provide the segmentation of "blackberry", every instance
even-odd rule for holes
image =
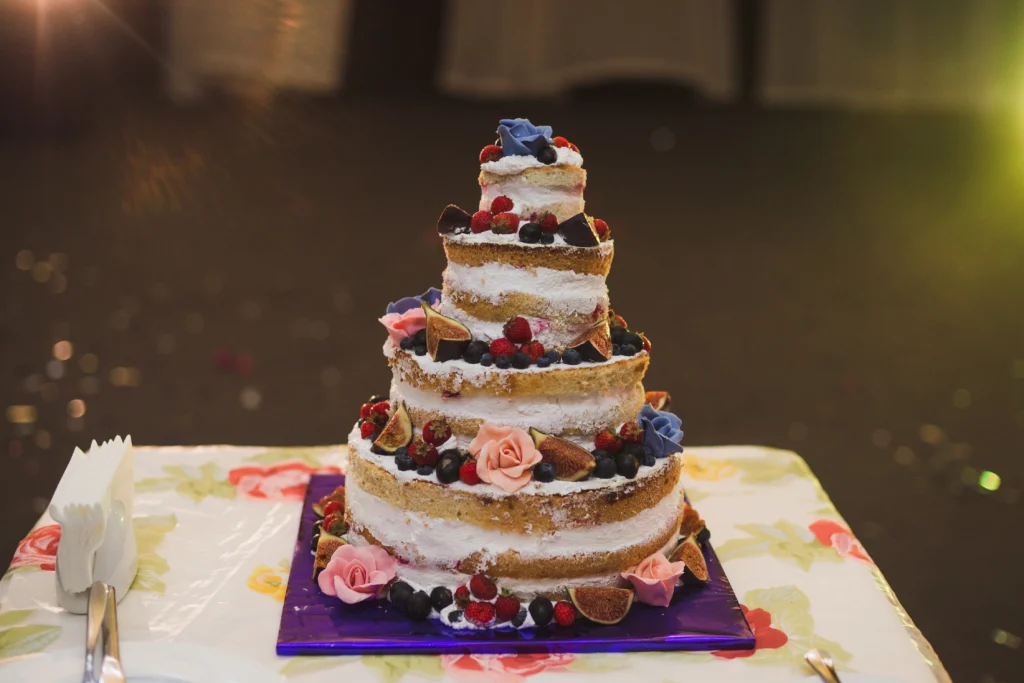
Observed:
[[[416,470],[417,474],[424,476],[429,476],[434,472],[434,468],[429,465],[423,465]]]
[[[389,597],[392,604],[401,611],[405,611],[407,607],[410,598],[414,592],[411,586],[405,582],[399,581],[392,585],[389,592]]]
[[[567,349],[562,355],[561,359],[564,364],[575,366],[581,362],[582,358],[578,350],[572,349]]]
[[[482,356],[483,354],[488,352],[489,346],[487,342],[480,340],[474,340],[469,343],[467,347],[467,351],[475,351],[478,355]]]
[[[396,454],[395,461],[397,468],[401,471],[406,471],[414,469],[416,465],[412,458],[406,453],[404,454]]]
[[[557,160],[557,152],[553,146],[549,145],[541,149],[537,152],[536,157],[540,162],[546,165],[549,165],[553,163]]]
[[[555,237],[553,233],[549,233],[543,232],[540,238],[540,243],[545,245],[549,245],[554,243],[554,239]]]
[[[554,613],[553,605],[548,598],[542,596],[538,596],[533,599],[529,606],[529,612],[533,619],[536,625],[542,627],[548,625],[552,620]]]
[[[620,345],[632,345],[636,349],[643,348],[642,340],[638,334],[631,332],[626,332]]]
[[[494,364],[494,357],[489,353],[484,353],[481,357],[480,364],[485,367],[489,367]]]
[[[644,446],[640,443],[629,442],[629,443],[624,444],[622,452],[626,452],[631,454],[639,460],[643,458],[645,454]]]
[[[637,349],[634,345],[630,344],[625,344],[620,347],[620,351],[621,355],[629,357],[636,355]]]
[[[439,612],[453,603],[453,597],[451,592],[447,587],[439,586],[433,589],[430,594],[430,600],[433,607]]]
[[[511,359],[511,364],[514,369],[527,369],[531,364],[532,359],[529,354],[520,351],[514,354]]]
[[[398,448],[393,455],[397,457],[397,456],[402,455],[407,455],[408,453],[408,447],[404,446],[399,448]]]
[[[463,614],[463,610],[454,610],[448,614],[448,619],[450,623],[457,623],[462,620]]]
[[[537,223],[529,222],[521,226],[518,233],[519,241],[526,243],[534,244],[539,242],[543,233],[541,227]]]
[[[633,453],[624,450],[617,455],[615,459],[616,468],[619,474],[627,478],[632,479],[636,477],[639,469],[639,463],[636,457]]]
[[[539,482],[548,483],[555,479],[556,472],[554,467],[551,463],[545,462],[541,462],[534,467],[533,472],[533,479]]]
[[[595,459],[598,460],[611,457],[611,455],[606,449],[596,448],[591,452]]]
[[[415,345],[413,349],[414,353],[418,356],[423,356],[427,354],[427,350],[425,345]]]
[[[426,333],[425,329],[421,329],[413,336],[414,346],[426,346]]]
[[[702,545],[706,545],[710,538],[710,532],[708,528],[704,527],[696,536],[696,541]]]
[[[615,356],[622,355],[621,348],[621,346],[613,343],[612,346],[612,355]]]
[[[551,366],[551,360],[545,356],[541,356],[536,359],[536,364],[538,368],[546,368]]]
[[[412,349],[414,345],[414,340],[410,337],[406,337],[401,340],[400,344],[400,348],[407,351]]]
[[[597,459],[593,472],[593,476],[603,479],[609,479],[615,476],[617,472],[616,460],[610,457]]]
[[[561,359],[561,353],[556,350],[552,349],[545,352],[542,356],[550,359],[551,364],[558,363]]]
[[[512,357],[503,354],[496,357],[494,363],[495,367],[502,369],[509,369],[512,365]]]
[[[461,457],[457,450],[446,450],[441,455],[437,465],[436,472],[437,480],[444,484],[451,484],[460,479],[459,472],[462,464]]]
[[[430,615],[432,609],[431,598],[423,591],[417,591],[408,598],[406,609],[408,616],[412,619],[421,621],[427,619]]]
[[[626,328],[620,327],[612,327],[610,331],[610,336],[611,340],[614,345],[621,345],[625,336],[627,332]]]

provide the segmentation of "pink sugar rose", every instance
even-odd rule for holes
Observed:
[[[676,582],[683,573],[686,565],[682,562],[670,562],[662,552],[658,552],[643,560],[636,566],[621,573],[621,576],[632,583],[636,592],[636,598],[641,602],[652,605],[665,607],[669,605],[674,592]]]
[[[482,481],[493,484],[508,492],[514,492],[530,482],[532,476],[531,469],[541,461],[542,457],[528,433],[521,429],[497,426],[486,422],[481,427],[469,446],[470,453],[476,458],[477,473]]]
[[[420,306],[403,313],[389,313],[378,319],[388,331],[389,338],[394,345],[398,346],[403,338],[412,337],[419,331],[426,328],[426,318],[424,310]]]
[[[339,547],[332,556],[328,564],[318,576],[318,585],[324,594],[337,597],[347,604],[354,604],[370,598],[379,597],[387,583],[395,577],[397,562],[386,551],[379,547],[371,545],[357,548],[347,544]]]

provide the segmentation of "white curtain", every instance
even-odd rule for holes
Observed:
[[[1024,17],[1020,0],[978,0],[947,2],[940,0],[768,0],[764,7],[760,88],[760,101],[776,104],[820,104],[873,108],[981,108],[1024,103]]]
[[[733,98],[738,88],[735,63],[735,10],[730,0],[451,0],[442,38],[443,51],[439,87],[444,92],[474,99],[555,95],[572,87],[621,79],[667,81],[690,85],[714,100]]]

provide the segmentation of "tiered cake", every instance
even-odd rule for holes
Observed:
[[[480,157],[481,206],[473,215],[449,205],[437,222],[448,260],[442,288],[392,303],[382,321],[390,334],[383,351],[394,373],[389,396],[371,397],[349,437],[350,457],[345,490],[346,542],[357,548],[376,545],[397,561],[389,595],[414,616],[417,590],[431,594],[430,613],[460,627],[501,624],[501,606],[487,623],[487,608],[471,609],[469,601],[496,603],[494,583],[524,605],[513,626],[541,625],[553,601],[568,599],[569,589],[620,587],[616,594],[597,592],[596,611],[633,602],[632,582],[639,600],[647,602],[634,578],[674,586],[687,555],[679,533],[694,547],[703,525],[682,499],[679,419],[666,411],[667,393],[645,392],[642,383],[650,358],[650,343],[610,309],[606,281],[615,248],[607,223],[584,214],[586,175],[578,147],[545,128],[519,119],[501,121],[498,144],[485,146]]]

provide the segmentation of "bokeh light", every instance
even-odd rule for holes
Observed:
[[[63,339],[54,344],[53,349],[53,354],[54,358],[60,361],[67,361],[72,357],[74,349],[72,343]]]
[[[978,482],[979,487],[988,491],[994,491],[998,490],[1001,484],[1001,479],[999,475],[986,469],[979,475]]]

